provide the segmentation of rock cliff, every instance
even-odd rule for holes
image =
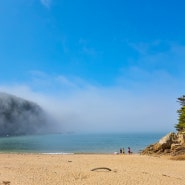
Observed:
[[[185,133],[181,132],[177,132],[179,133],[170,133],[165,136],[159,140],[160,141],[154,144],[150,145],[144,149],[141,153],[142,154],[146,154],[150,155],[155,154],[166,154],[177,155],[181,155],[185,154]]]

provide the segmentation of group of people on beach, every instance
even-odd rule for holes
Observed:
[[[125,152],[124,148],[120,148],[120,154],[125,154]],[[128,147],[128,154],[132,154],[130,147]]]

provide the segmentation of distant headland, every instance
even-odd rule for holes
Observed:
[[[47,113],[38,105],[37,104],[27,100],[5,93],[0,92],[0,137],[9,136],[27,135],[32,134],[42,134],[50,132],[51,130]]]

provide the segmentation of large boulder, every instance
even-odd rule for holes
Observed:
[[[180,133],[180,132],[176,134],[174,133],[170,133],[165,136],[158,141],[158,142],[147,147],[140,153],[143,154],[169,154],[176,155],[185,154],[185,133]]]

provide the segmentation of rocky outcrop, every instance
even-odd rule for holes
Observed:
[[[0,93],[0,136],[15,136],[19,135],[36,134],[47,133],[51,131],[51,130],[48,117],[46,113],[40,106],[35,103],[19,98],[15,96],[4,93]]]
[[[142,154],[148,155],[157,154],[163,154],[180,155],[185,154],[185,133],[181,132],[177,132],[179,133],[170,133],[165,136],[159,140],[160,141],[154,144],[150,145],[144,149],[141,153]]]

